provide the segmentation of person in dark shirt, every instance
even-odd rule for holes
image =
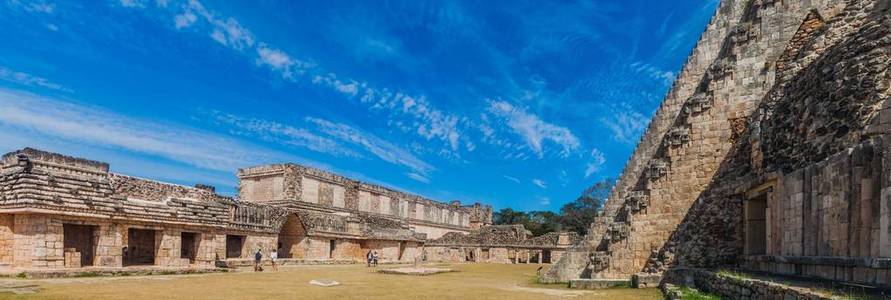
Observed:
[[[254,256],[254,270],[255,272],[262,271],[262,254],[261,249],[258,249]]]

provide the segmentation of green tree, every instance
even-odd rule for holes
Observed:
[[[503,208],[493,214],[493,223],[496,225],[503,225],[520,224],[524,225],[528,224],[528,217],[525,212],[519,211],[515,211],[510,208]]]
[[[580,234],[586,234],[588,228],[594,220],[605,202],[614,184],[613,179],[605,179],[596,183],[585,189],[577,199],[564,205],[560,210],[562,229],[569,231],[574,231]]]
[[[559,213],[548,211],[515,211],[510,208],[503,208],[493,214],[495,225],[522,225],[536,236],[551,232],[564,231],[574,231],[584,235],[604,204],[614,184],[612,179],[604,179],[585,189],[578,198],[571,202],[567,203],[561,208]]]

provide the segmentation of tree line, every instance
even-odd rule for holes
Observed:
[[[573,231],[582,235],[586,234],[588,228],[602,208],[614,184],[613,179],[604,179],[590,186],[583,191],[580,196],[573,201],[563,205],[558,213],[550,211],[516,211],[510,208],[503,208],[493,214],[494,224],[499,225],[522,224],[536,236],[551,232],[566,231]]]

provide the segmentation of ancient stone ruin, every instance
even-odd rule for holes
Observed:
[[[249,260],[258,248],[266,255],[273,249],[277,249],[281,258],[297,261],[364,261],[367,251],[377,251],[382,262],[411,262],[428,240],[452,233],[466,234],[491,224],[491,206],[478,204],[463,206],[457,201],[448,204],[358,181],[312,168],[290,164],[261,166],[239,170],[239,196],[235,198],[217,195],[213,187],[202,185],[190,187],[147,180],[109,172],[109,164],[27,148],[4,155],[0,167],[0,263],[3,267],[23,270],[97,267],[116,268],[132,266],[179,267],[206,267]]]
[[[825,0],[803,1],[723,0],[647,129],[610,196],[602,215],[593,223],[584,239],[571,247],[541,279],[546,282],[665,276],[711,285],[696,271],[683,276],[671,275],[686,269],[702,270],[726,268],[885,287],[891,287],[891,151],[889,99],[891,92],[891,0]],[[753,290],[726,286],[747,293]],[[743,297],[769,294],[739,294]]]
[[[217,195],[213,186],[201,185],[190,187],[148,180],[109,172],[109,164],[27,148],[4,155],[0,164],[0,267],[22,270],[74,269],[92,267],[115,268],[146,266],[161,268],[208,267],[247,264],[258,249],[267,255],[276,248],[280,259],[296,263],[315,261],[364,262],[369,251],[377,251],[381,262],[450,261],[481,261],[504,263],[550,263],[560,257],[561,252],[580,239],[578,235],[558,232],[534,238],[521,226],[492,226],[492,207],[478,203],[464,206],[457,201],[444,203],[347,178],[333,173],[294,164],[265,165],[238,170],[238,197]]]

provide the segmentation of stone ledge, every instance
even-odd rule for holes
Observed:
[[[619,287],[627,287],[631,285],[631,279],[573,279],[569,281],[569,287],[573,289],[586,289],[590,290],[599,289],[603,289]]]
[[[756,255],[754,256],[744,256],[745,260],[757,262],[771,262],[797,264],[814,265],[838,266],[847,267],[861,267],[883,269],[891,268],[891,258],[856,257],[841,257],[819,256],[778,256]]]
[[[660,274],[639,273],[632,275],[632,282],[631,286],[635,288],[655,288],[659,286],[662,280],[663,276]]]
[[[32,279],[62,278],[71,277],[101,277],[124,276],[174,275],[196,274],[229,272],[229,269],[219,268],[180,268],[158,267],[126,267],[120,268],[90,267],[89,268],[73,269],[26,270],[14,273],[6,273],[5,276]]]
[[[404,275],[425,276],[443,273],[456,272],[455,270],[448,268],[438,268],[416,267],[401,267],[403,268],[386,269],[382,269],[377,271],[378,273],[387,274]]]

